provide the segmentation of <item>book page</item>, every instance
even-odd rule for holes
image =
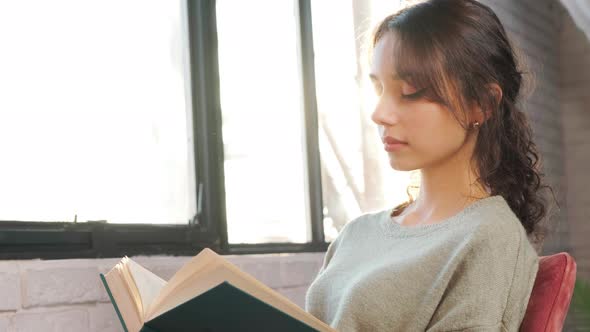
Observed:
[[[119,263],[104,276],[115,303],[119,310],[127,328],[128,332],[139,332],[143,324],[142,323],[136,304],[134,303],[125,281],[121,273],[121,263]]]
[[[197,275],[200,271],[209,266],[209,264],[216,253],[206,247],[197,255],[190,260],[179,270],[175,274],[161,290],[156,299],[152,301],[147,310],[145,310],[144,318],[146,322],[149,317],[153,317],[153,314],[163,301],[164,302],[172,293],[176,293],[176,289],[182,285],[189,277]]]
[[[202,251],[209,250],[207,254],[213,258],[210,263],[210,267],[202,269],[196,274],[191,276],[179,285],[167,298],[163,299],[149,316],[146,317],[146,322],[181,304],[203,293],[224,281],[226,281],[255,297],[301,321],[315,328],[320,331],[334,331],[331,327],[307,312],[281,294],[277,292],[243,271],[216,253],[207,248]]]
[[[159,277],[136,262],[128,258],[127,265],[130,273],[139,294],[140,300],[142,305],[141,306],[140,317],[144,320],[146,311],[151,303],[155,300],[162,289],[167,283],[167,282]]]
[[[199,280],[192,280],[192,283],[187,283],[182,287],[176,288],[174,292],[167,297],[155,307],[153,312],[150,313],[150,316],[146,317],[146,322],[179,305],[203,293],[216,286],[222,282],[219,277],[221,274],[219,270],[221,266],[217,265],[216,267],[206,268],[207,272],[200,274]]]
[[[141,318],[143,318],[142,312],[143,312],[142,304],[140,294],[129,269],[129,262],[130,260],[126,255],[116,267],[125,282],[125,285],[130,296],[136,308],[136,311]]]

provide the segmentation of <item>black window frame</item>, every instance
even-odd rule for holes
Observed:
[[[224,159],[221,122],[215,0],[187,0],[190,59],[190,72],[195,163],[197,216],[183,225],[149,224],[109,224],[101,221],[73,222],[0,221],[0,259],[26,259],[105,258],[138,255],[194,255],[206,247],[223,254],[287,253],[306,252],[324,252],[330,244],[325,242],[323,224],[323,211],[316,97],[311,8],[310,0],[297,0],[299,56],[302,81],[305,126],[308,203],[311,220],[311,243],[297,243],[228,244],[223,167]]]

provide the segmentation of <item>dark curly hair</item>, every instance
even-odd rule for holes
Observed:
[[[477,182],[491,191],[491,195],[501,195],[521,222],[528,235],[533,235],[535,242],[542,242],[548,229],[540,223],[547,213],[547,202],[540,189],[553,189],[542,182],[540,157],[533,139],[533,134],[526,115],[517,105],[520,101],[524,73],[517,64],[517,55],[499,19],[490,8],[474,0],[430,0],[404,8],[382,20],[373,32],[371,40],[371,51],[386,33],[395,33],[398,38],[392,54],[397,74],[414,86],[427,87],[425,98],[448,107],[466,131],[469,125],[460,120],[455,111],[467,112],[473,106],[480,106],[486,120],[480,126],[472,159],[476,166]],[[414,200],[408,186],[407,191],[410,200],[397,206],[391,215],[397,215]],[[493,82],[502,89],[502,96],[497,96],[489,86]]]

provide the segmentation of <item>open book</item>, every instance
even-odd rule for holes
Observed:
[[[99,274],[123,327],[126,332],[210,331],[335,331],[334,329],[307,312],[285,297],[262,283],[210,249],[206,248],[187,263],[167,282],[157,276],[129,258],[125,257],[105,275]]]

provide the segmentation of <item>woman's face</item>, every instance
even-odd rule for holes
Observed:
[[[465,144],[467,136],[466,131],[446,107],[422,98],[412,98],[412,94],[420,91],[423,87],[414,87],[402,80],[395,78],[395,72],[392,54],[394,43],[396,37],[394,33],[387,33],[380,40],[374,48],[370,75],[374,84],[377,95],[377,102],[371,118],[378,126],[382,141],[386,136],[408,143],[396,146],[384,144],[384,149],[388,152],[391,168],[402,171],[407,171],[435,166],[442,163],[456,155]]]

